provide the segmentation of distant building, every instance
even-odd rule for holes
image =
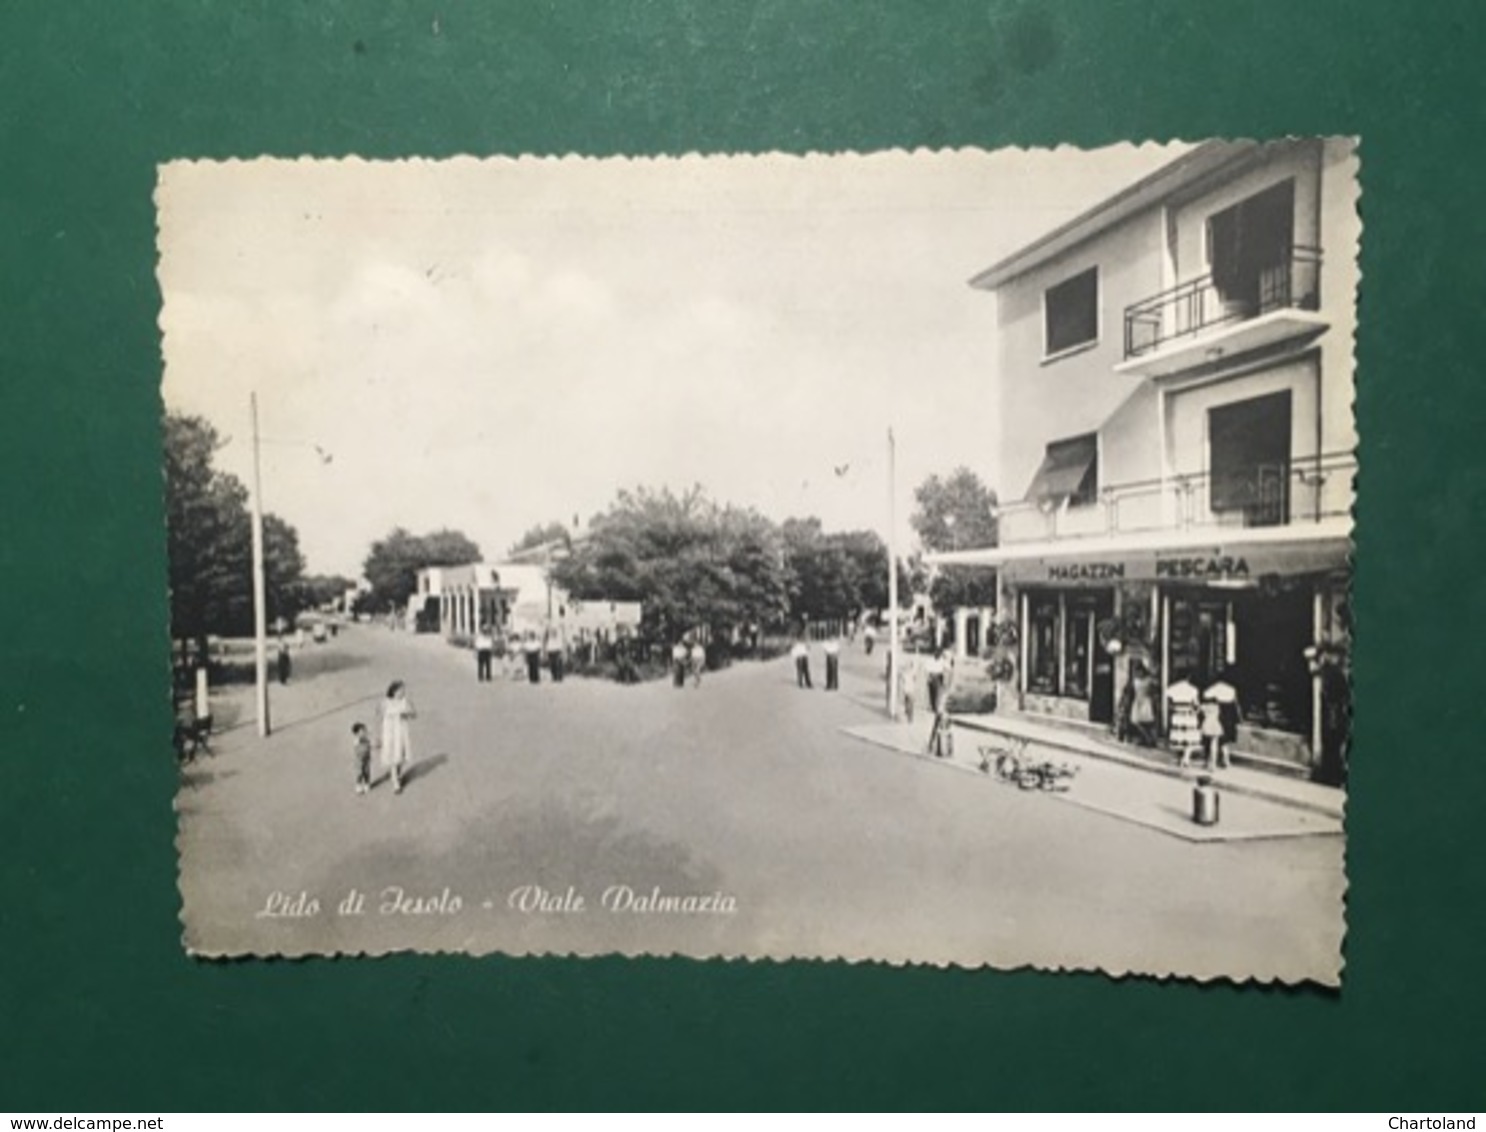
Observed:
[[[1166,684],[1183,675],[1202,687],[1229,671],[1244,707],[1237,748],[1252,759],[1311,769],[1336,754],[1346,713],[1325,699],[1346,683],[1323,679],[1316,658],[1344,656],[1349,646],[1347,606],[1355,444],[1352,353],[1360,233],[1354,143],[1336,139],[1208,143],[1191,151],[980,274],[971,283],[996,295],[1002,498],[1024,487],[1021,500],[998,508],[1000,546],[932,555],[929,561],[997,566],[1001,616],[1017,627],[1019,707],[1030,714],[1098,724],[1111,722],[1134,656],[1141,656]]]
[[[502,562],[428,568],[419,572],[419,588],[432,618],[432,627],[448,638],[470,638],[481,624],[494,625],[509,633],[542,632],[550,626],[563,630],[572,640],[586,633],[612,635],[620,631],[637,632],[641,616],[640,602],[577,601],[552,581],[546,568],[522,562]]]

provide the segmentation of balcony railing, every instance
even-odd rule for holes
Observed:
[[[1216,477],[1210,472],[1176,473],[1165,479],[1113,485],[1102,490],[1098,503],[1078,507],[1022,502],[1004,505],[998,511],[1001,544],[1204,527],[1261,527],[1316,522],[1348,515],[1354,503],[1355,455],[1349,452],[1293,459],[1286,464],[1262,464]]]
[[[1127,307],[1124,318],[1124,357],[1128,360],[1156,351],[1169,342],[1198,335],[1223,325],[1243,322],[1282,309],[1318,310],[1321,249],[1298,246],[1283,261],[1239,276],[1220,287],[1209,273]]]

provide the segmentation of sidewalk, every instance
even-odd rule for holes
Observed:
[[[1017,713],[954,716],[956,725],[977,732],[1022,738],[1041,746],[1078,753],[1189,781],[1206,772],[1204,764],[1181,769],[1174,755],[1164,750],[1137,747],[1053,724],[1044,723]],[[1224,792],[1251,796],[1312,811],[1341,820],[1344,814],[1345,791],[1302,779],[1236,765],[1218,771],[1212,776]]]
[[[953,756],[937,760],[925,753],[931,720],[921,715],[914,723],[882,722],[842,728],[846,734],[870,744],[983,779],[988,787],[1025,798],[1028,804],[1060,801],[1136,824],[1191,842],[1227,842],[1342,833],[1344,794],[1339,790],[1240,768],[1220,770],[1213,777],[1221,798],[1220,823],[1201,827],[1192,820],[1192,791],[1201,769],[1185,769],[1131,752],[1116,744],[1015,716],[955,716]],[[1006,735],[1029,741],[1031,755],[1071,766],[1077,771],[1067,792],[1024,791],[981,770],[980,746],[1003,747]]]

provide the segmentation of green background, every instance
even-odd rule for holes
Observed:
[[[1483,520],[1482,109],[1486,104],[1486,18],[1471,0],[1392,4],[1345,0],[829,3],[800,0],[368,3],[6,0],[0,8],[0,625],[0,768],[0,1110],[585,1106],[1482,1108],[1482,860],[1481,639],[1486,602],[1474,529]],[[205,963],[186,960],[178,944],[161,498],[153,192],[155,163],[174,157],[861,150],[889,147],[1077,143],[1289,133],[1361,135],[1365,224],[1357,408],[1363,442],[1356,597],[1358,638],[1347,967],[1343,992],[842,964],[410,957],[365,961]]]

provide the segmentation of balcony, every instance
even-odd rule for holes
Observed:
[[[1038,504],[1029,501],[1005,505],[997,510],[1001,545],[1059,540],[1075,543],[1082,538],[1148,532],[1208,529],[1234,532],[1251,528],[1315,524],[1349,517],[1354,500],[1355,454],[1348,452],[1294,459],[1286,464],[1256,466],[1244,477],[1227,476],[1216,484],[1210,472],[1177,473],[1167,478],[1105,487],[1097,503],[1085,506]]]
[[[1295,246],[1284,259],[1269,265],[1225,270],[1219,282],[1216,273],[1206,274],[1127,307],[1124,316],[1124,361],[1113,368],[1119,373],[1160,378],[1182,372],[1225,356],[1233,356],[1298,337],[1318,335],[1329,325],[1319,311],[1320,249]]]

